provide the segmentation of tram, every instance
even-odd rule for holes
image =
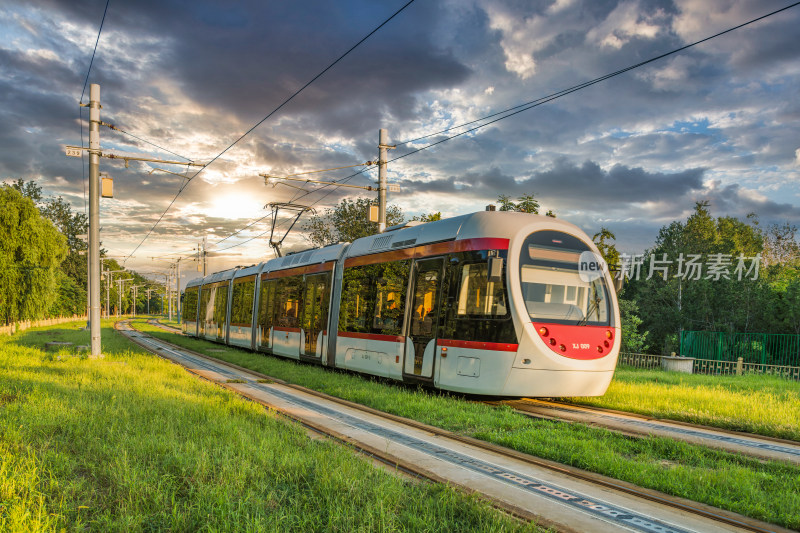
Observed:
[[[590,238],[575,225],[555,218],[524,213],[484,211],[428,223],[409,223],[387,229],[385,233],[281,257],[248,267],[239,267],[191,281],[185,289],[182,319],[184,334],[265,353],[451,391],[487,396],[524,397],[596,396],[604,394],[615,370],[620,344],[620,318],[613,282]]]

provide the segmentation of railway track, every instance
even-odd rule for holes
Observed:
[[[352,403],[294,385],[173,345],[132,329],[129,323],[122,323],[119,329],[134,342],[152,352],[183,366],[191,372],[240,394],[303,424],[307,428],[353,446],[357,450],[412,475],[457,486],[471,492],[477,492],[497,506],[517,516],[565,531],[635,531],[653,533],[756,531],[789,531],[778,527],[708,506],[673,497],[608,478],[526,455]]]
[[[650,435],[661,436],[731,452],[769,460],[779,460],[800,464],[800,443],[783,439],[779,439],[670,420],[659,419],[630,413],[577,405],[564,402],[528,399],[499,402],[486,402],[490,404],[500,404],[507,405],[527,416],[588,424],[635,436]],[[161,323],[156,319],[150,319],[149,323],[172,333],[180,333],[179,329]]]
[[[792,441],[721,429],[712,427],[642,416],[630,413],[583,406],[561,402],[532,399],[523,399],[490,403],[507,405],[521,413],[529,416],[595,425],[634,436],[649,435],[662,436],[722,450],[770,460],[780,460],[800,464],[800,443]]]

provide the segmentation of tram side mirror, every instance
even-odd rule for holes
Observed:
[[[493,256],[488,258],[488,282],[501,282],[502,278],[502,274],[504,265],[504,259],[501,257]]]

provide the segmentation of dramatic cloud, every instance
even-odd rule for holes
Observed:
[[[110,5],[88,82],[101,84],[102,119],[125,131],[101,130],[102,149],[176,160],[186,157],[206,162],[240,140],[187,184],[198,171],[165,164],[102,160],[102,169],[115,179],[116,199],[102,201],[103,244],[116,255],[127,256],[167,212],[127,265],[144,268],[156,264],[149,258],[190,253],[204,237],[216,254],[213,268],[253,262],[268,256],[269,202],[298,201],[323,209],[347,196],[375,194],[357,190],[296,183],[268,186],[258,174],[285,175],[357,165],[377,157],[377,129],[388,128],[395,158],[465,130],[451,128],[536,99],[651,58],[785,6],[782,1],[710,0],[539,0],[452,0],[414,3],[270,118],[242,139],[261,119],[401,6],[403,2],[331,1],[202,3],[145,0]],[[500,195],[536,194],[544,207],[592,232],[605,225],[616,233],[622,249],[633,251],[650,245],[660,226],[687,215],[696,201],[709,200],[714,215],[758,213],[764,221],[799,221],[800,148],[798,144],[800,55],[800,8],[789,10],[706,43],[390,163],[389,179],[403,188],[389,197],[410,215],[439,211],[448,216],[481,209]],[[63,145],[88,143],[88,113],[77,106],[105,4],[102,0],[10,2],[4,6],[0,52],[0,180],[31,179],[84,209],[86,162],[63,156]],[[321,180],[344,179],[363,166],[308,175]],[[374,185],[374,169],[347,179],[349,184]],[[307,246],[301,231],[287,236],[286,248]]]

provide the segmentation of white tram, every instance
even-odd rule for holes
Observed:
[[[578,270],[582,252],[599,253],[585,233],[570,223],[553,218],[516,212],[480,212],[434,222],[402,225],[356,241],[293,254],[253,266],[216,273],[186,285],[182,315],[185,334],[291,358],[464,393],[516,397],[593,396],[605,393],[613,373],[619,351],[620,321],[614,285],[607,271],[588,276]]]

